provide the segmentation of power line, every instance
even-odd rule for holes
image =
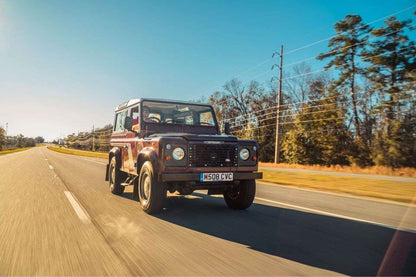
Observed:
[[[254,118],[245,118],[238,120],[238,124],[231,126],[231,128],[235,128],[240,127],[246,125],[250,123],[257,124],[264,121],[268,120],[272,120],[277,118],[276,111],[265,114],[258,115]],[[287,114],[279,116],[279,118],[292,117],[300,115],[304,115],[305,116],[318,113],[322,113],[335,111],[339,111],[342,107],[338,107],[338,108],[326,110],[297,113]],[[333,103],[326,103],[312,106],[306,108],[311,109],[322,106],[333,105],[344,103],[352,102],[352,99],[342,101]],[[298,109],[289,109],[284,111],[284,112],[291,111],[298,111]],[[403,100],[404,99],[398,99],[390,101],[395,102]],[[273,115],[273,116],[263,119],[265,118],[261,118],[267,115]],[[362,100],[355,101],[359,103],[363,102],[363,100]]]
[[[272,109],[276,109],[277,105],[273,106],[259,110],[233,117],[228,119],[224,119],[224,121],[230,122],[233,118],[234,119],[241,117],[260,116],[271,114],[275,112],[275,111],[270,113],[258,115],[258,112]],[[302,102],[297,102],[288,104],[284,104],[280,106],[288,106],[303,103],[316,102],[320,101],[327,100],[339,97],[343,97],[341,96],[333,96],[335,97],[319,98],[321,99],[310,100]],[[313,107],[317,107],[325,105],[332,105],[336,103],[325,103],[323,104],[314,105]],[[298,110],[300,108],[295,108],[291,109],[286,109],[282,111],[284,112],[290,111],[294,110]],[[351,101],[353,100],[343,100],[345,101],[335,102],[338,103],[342,103]]]
[[[222,120],[228,122],[239,117],[246,116],[253,116],[251,115],[257,116],[258,113],[264,111],[272,109],[276,109],[277,104],[273,106],[269,107],[254,111],[253,111],[249,113],[240,115],[226,119]],[[335,99],[333,98],[344,97],[342,96],[333,96],[331,97],[327,97],[316,99],[312,99],[305,101],[291,103],[279,105],[282,107],[286,107],[287,106],[301,104],[326,100]],[[287,111],[287,109],[285,110],[283,110],[283,112]]]
[[[365,61],[370,59],[373,58],[385,55],[387,53],[394,53],[408,48],[415,47],[414,45],[412,45],[399,49],[389,51],[385,51],[387,52],[381,54],[368,57],[360,59],[362,60],[360,61]],[[300,74],[294,76],[290,76],[285,78],[283,78],[283,80],[287,80],[310,75],[328,70],[324,68],[325,69],[322,69],[306,73]],[[347,62],[339,65],[337,66],[342,66],[354,63],[354,61],[350,61],[352,62]],[[386,36],[393,33],[397,33],[399,31],[396,31],[385,35]],[[332,51],[329,53],[336,51],[338,51],[339,50],[336,50]],[[364,42],[359,43],[359,44],[363,44]],[[412,26],[416,27],[416,24]],[[357,45],[359,45],[358,44],[354,44]],[[348,46],[351,47],[353,46]]]
[[[296,49],[291,50],[284,55],[286,55],[291,54],[314,45],[331,39],[332,38],[336,36],[337,35],[335,35],[328,38],[319,40],[315,42],[302,46]],[[411,9],[416,6],[416,5],[412,5],[412,6],[406,8],[398,11],[389,15],[385,16],[366,24],[360,27],[367,26],[394,15],[396,15],[404,12]],[[236,75],[234,75],[230,78],[236,78],[234,77],[240,76],[262,65],[263,65],[269,61],[273,58],[269,58],[243,71]],[[259,77],[268,73],[269,72],[266,72],[256,75],[256,77],[251,77],[254,78]],[[223,85],[218,85],[209,89],[205,90],[205,91],[209,91],[216,88],[217,88]],[[305,61],[304,59],[303,61],[297,62],[290,64],[291,65],[299,63]],[[310,60],[316,57],[307,58],[306,60]],[[288,65],[287,65],[283,67],[290,66]]]
[[[342,120],[348,118],[346,117],[337,117],[335,118],[331,118],[317,119],[311,120],[297,121],[296,124],[298,123],[313,122],[323,121],[334,120]],[[256,129],[268,127],[273,126],[275,126],[275,124],[267,124],[269,125],[253,126],[250,128]],[[280,125],[295,124],[295,122],[281,122]]]
[[[275,113],[273,112],[268,113],[264,114],[259,114],[260,112],[265,111],[276,108],[276,105],[273,106],[269,107],[254,111],[253,111],[249,113],[240,115],[226,119],[222,120],[228,122],[229,122],[234,119],[236,119],[240,117],[263,116]],[[284,107],[293,105],[306,104],[311,102],[315,102],[324,101],[336,98],[340,98],[345,97],[341,95],[339,96],[326,97],[317,99],[311,99],[306,101],[294,102],[295,103],[282,104],[281,107]],[[393,86],[389,86],[392,87],[397,87],[410,85],[414,83],[416,83],[416,81],[411,81],[413,82],[409,82],[402,84],[397,84]],[[379,100],[382,101],[394,101],[392,102],[410,99],[413,97],[408,97],[406,98],[402,98],[394,100]],[[325,104],[314,105],[311,107],[318,107],[324,105],[330,105],[335,103],[324,103]],[[336,103],[341,103],[352,102],[352,98],[347,100],[341,101]],[[291,109],[287,109],[283,111],[285,112],[293,110],[297,110],[300,108],[295,108]],[[358,104],[364,100],[357,100]]]
[[[337,36],[339,34],[337,34],[330,37],[316,41],[311,43],[297,48],[289,51],[285,54],[288,55],[304,49],[329,40]],[[415,7],[416,7],[416,4],[403,9],[389,15],[385,16],[370,22],[371,23],[364,24],[363,26],[357,27],[359,28],[358,29],[363,28],[382,20],[398,14],[402,13]],[[353,30],[357,29],[357,28],[355,28],[351,30]],[[344,32],[342,33],[348,33],[346,32],[348,31]]]
[[[236,75],[234,75],[227,79],[228,80],[234,78],[236,78],[246,73],[251,71],[256,68],[257,68],[262,65],[263,65],[272,60],[272,58],[269,58],[243,71]],[[206,90],[204,91],[209,91],[213,89],[215,89],[219,87],[223,86],[223,84],[221,84]]]
[[[314,71],[287,77],[282,79],[283,80],[287,80],[294,79],[294,78],[306,76],[325,71],[327,71],[327,69],[323,68],[325,69],[316,70]],[[360,45],[367,43],[368,42],[364,41],[351,45],[342,47],[340,51],[340,49],[336,49],[329,52],[328,54],[333,54],[338,52],[344,50]],[[290,65],[292,65],[300,63],[306,60],[310,60],[316,58],[316,56],[313,56],[301,61],[295,62],[285,66],[281,66],[284,68]],[[250,78],[255,79],[261,76],[263,76],[271,72],[269,71],[265,71],[263,72],[258,74]],[[390,35],[398,32],[402,30],[397,30],[392,32],[391,32],[381,36],[377,37],[378,38]],[[413,46],[412,45],[407,47],[395,50],[389,51],[387,52],[391,52],[391,53],[399,51]],[[370,59],[373,57],[381,56],[385,53],[378,55],[374,55],[374,56],[361,59],[362,61]],[[338,66],[341,66],[351,64],[354,62],[348,62],[340,65]],[[252,81],[252,79],[251,81],[247,81],[242,84],[245,85]],[[416,24],[408,27],[416,27]]]

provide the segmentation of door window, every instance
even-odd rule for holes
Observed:
[[[117,132],[118,131],[124,131],[124,125],[125,119],[127,115],[127,110],[124,110],[117,114],[116,115],[115,126],[114,130]]]

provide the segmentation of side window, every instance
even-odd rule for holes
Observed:
[[[115,127],[115,131],[124,131],[124,125],[125,119],[127,115],[127,110],[124,110],[116,115]]]
[[[215,125],[213,117],[211,111],[207,111],[209,112],[204,112],[199,114],[200,116],[199,121],[200,125],[204,125],[213,126]]]
[[[130,116],[132,117],[133,121],[133,125],[137,125],[139,122],[139,117],[138,106],[131,108],[131,111]]]

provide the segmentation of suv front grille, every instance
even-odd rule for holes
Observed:
[[[188,151],[189,155],[188,160],[188,165],[191,167],[230,167],[234,166],[237,167],[238,163],[238,149],[237,145],[231,144],[190,144],[188,147]]]

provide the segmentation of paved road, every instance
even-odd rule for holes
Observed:
[[[416,208],[404,205],[282,187],[259,183],[256,203],[248,211],[234,211],[227,209],[222,197],[212,197],[199,192],[187,197],[173,196],[168,198],[166,208],[159,216],[150,216],[139,210],[138,202],[131,200],[131,188],[122,196],[111,195],[104,180],[105,162],[101,159],[73,156],[50,151],[45,148],[37,148],[0,157],[0,275],[240,275],[362,275],[389,274],[416,275]]]

